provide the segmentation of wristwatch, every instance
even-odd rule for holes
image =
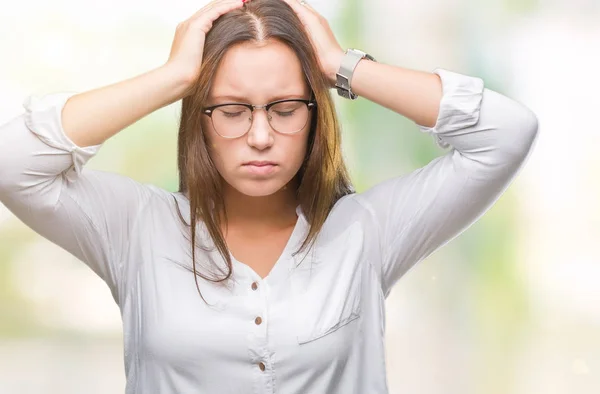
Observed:
[[[338,94],[347,99],[354,100],[359,96],[351,91],[351,87],[350,85],[355,68],[361,59],[365,58],[372,61],[377,61],[370,55],[357,49],[347,49],[339,70],[336,74],[336,86]]]

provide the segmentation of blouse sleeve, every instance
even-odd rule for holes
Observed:
[[[386,297],[399,278],[413,266],[464,231],[488,210],[507,188],[526,160],[536,139],[539,121],[533,112],[520,103],[485,87],[482,79],[464,75],[442,69],[434,69],[434,73],[441,78],[443,93],[436,125],[430,128],[417,124],[420,131],[431,134],[441,148],[451,148],[446,154],[436,158],[423,167],[405,175],[384,181],[363,192],[356,195],[356,199],[368,210],[375,225],[382,259],[374,264],[380,278],[383,292]]]
[[[98,151],[103,144],[79,148],[64,133],[61,120],[62,110],[67,101],[76,92],[59,92],[40,97],[29,96],[23,104],[25,112],[0,127],[0,200],[14,215],[39,234],[72,254],[84,262],[107,283],[115,299],[118,300],[127,242],[137,214],[148,198],[149,188],[131,179],[117,174],[86,169],[85,165]]]

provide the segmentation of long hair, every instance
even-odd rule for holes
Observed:
[[[187,96],[183,99],[178,138],[178,169],[180,177],[179,192],[188,194],[190,205],[190,224],[184,223],[191,230],[192,268],[199,293],[198,276],[213,282],[220,282],[229,279],[233,269],[229,251],[221,231],[221,213],[226,218],[221,177],[209,154],[210,146],[201,125],[202,109],[205,105],[217,68],[228,49],[234,45],[246,42],[260,43],[270,40],[277,40],[292,49],[300,61],[305,78],[313,93],[317,106],[310,126],[306,156],[296,176],[297,183],[296,197],[309,225],[309,231],[297,253],[313,243],[335,203],[342,197],[353,192],[341,151],[341,131],[327,79],[320,70],[318,59],[303,25],[293,10],[282,0],[253,0],[241,8],[231,11],[217,19],[206,37],[203,57],[199,77]],[[226,269],[216,266],[222,275],[198,272],[195,248],[197,236],[196,226],[199,220],[203,221],[213,242],[226,263]]]

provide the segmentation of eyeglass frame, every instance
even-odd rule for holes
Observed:
[[[211,123],[216,133],[223,138],[230,139],[240,138],[248,133],[252,127],[254,119],[253,113],[255,109],[264,108],[267,113],[272,106],[284,102],[303,102],[307,107],[309,112],[317,107],[316,100],[312,99],[283,99],[271,102],[267,104],[260,105],[256,105],[245,103],[225,103],[202,108],[202,113],[206,115],[211,119]],[[251,112],[252,121],[246,131],[242,135],[231,137],[225,137],[219,133],[214,125],[212,115],[214,110],[217,108],[230,105],[236,105],[243,106],[249,109]],[[286,135],[292,135],[300,132],[303,128],[291,133],[283,133],[275,129],[271,124],[269,117],[268,119],[269,125],[278,133]]]

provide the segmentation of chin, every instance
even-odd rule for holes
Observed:
[[[240,193],[248,196],[255,197],[263,197],[271,195],[279,191],[284,187],[286,183],[276,179],[266,180],[257,180],[247,179],[249,180],[238,181],[231,186],[236,189]]]

